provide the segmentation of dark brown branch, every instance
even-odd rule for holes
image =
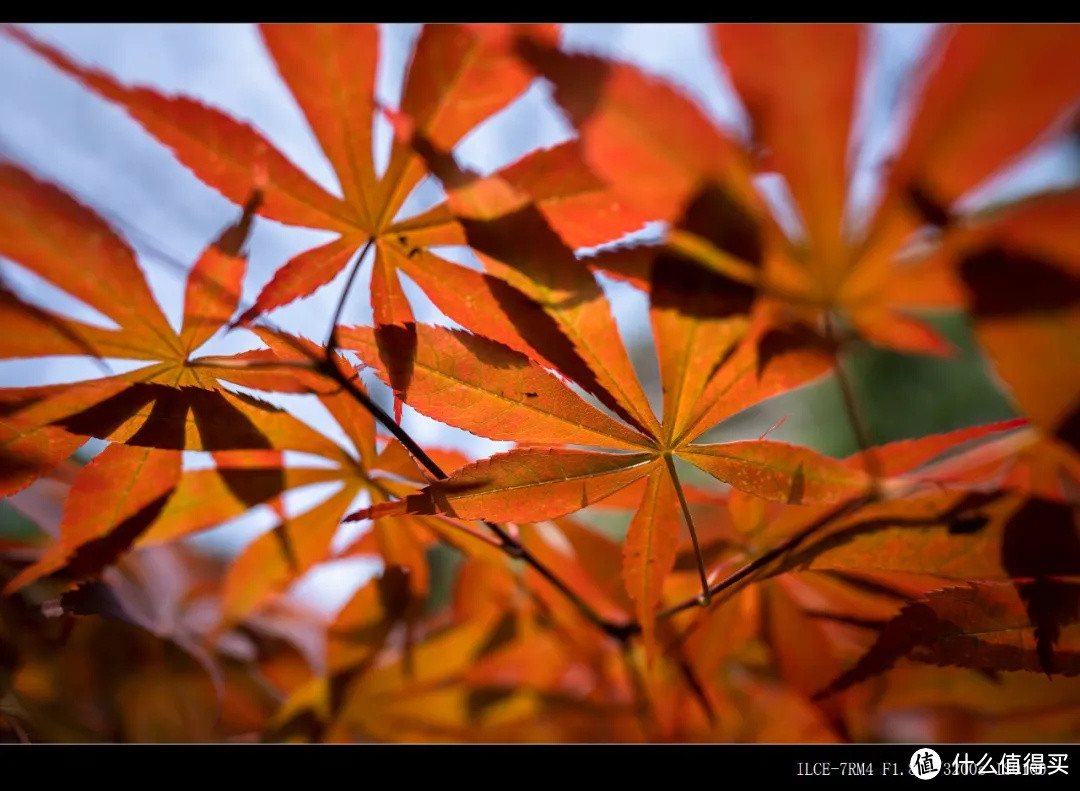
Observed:
[[[334,314],[334,323],[330,331],[324,357],[317,365],[320,372],[340,385],[396,438],[430,474],[439,480],[446,480],[449,476],[390,415],[370,398],[367,393],[339,368],[334,358],[337,347],[337,326],[349,291],[364,255],[371,244],[370,240],[354,264]],[[560,578],[502,526],[493,522],[482,520],[498,539],[500,549],[511,558],[522,560],[552,585],[592,623],[606,633],[622,642],[626,642],[631,636],[640,632],[640,625],[635,622],[616,623],[603,618]]]
[[[636,621],[623,624],[612,622],[601,617],[579,596],[517,540],[498,524],[484,520],[484,524],[499,538],[501,550],[510,557],[524,561],[558,590],[591,622],[611,636],[623,642],[641,630]],[[330,348],[327,358],[320,367],[322,373],[335,381],[366,409],[397,439],[403,444],[424,467],[438,480],[444,480],[449,477],[442,469],[389,414],[378,405],[350,378],[342,372],[329,356],[334,351]]]

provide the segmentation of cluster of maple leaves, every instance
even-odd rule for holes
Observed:
[[[715,26],[711,39],[752,122],[749,140],[716,126],[680,91],[625,64],[561,51],[553,25],[426,25],[418,38],[397,110],[375,101],[379,32],[375,25],[266,25],[265,45],[338,177],[340,197],[324,190],[250,126],[193,99],[125,85],[12,27],[3,31],[127,113],[198,177],[244,210],[190,268],[179,332],[163,316],[126,241],[92,210],[13,163],[0,163],[0,254],[104,314],[115,329],[80,323],[0,290],[0,358],[75,355],[146,362],[133,372],[63,385],[0,389],[0,494],[40,523],[40,535],[0,542],[0,735],[51,740],[813,740],[903,738],[911,721],[920,737],[975,739],[1067,738],[1080,733],[1080,527],[1080,190],[1055,191],[971,214],[960,199],[1049,135],[1067,134],[1080,96],[1080,30],[1069,26],[955,26],[937,32],[920,71],[909,127],[862,227],[850,223],[847,166],[867,31],[855,25]],[[1023,418],[868,448],[845,460],[768,439],[702,444],[703,433],[751,405],[830,375],[844,381],[844,350],[855,339],[906,353],[948,356],[950,347],[920,315],[922,309],[965,310],[990,365]],[[546,79],[578,136],[484,177],[458,166],[452,149],[468,132],[515,100],[535,79]],[[325,344],[281,331],[267,314],[310,293],[370,260],[373,327],[333,323]],[[662,415],[651,409],[596,274],[622,280],[646,294],[663,392]],[[319,563],[356,555],[380,557],[384,568],[327,624],[290,602],[286,590]],[[340,235],[284,263],[250,306],[241,301],[247,234],[258,217]],[[479,461],[416,443],[399,425],[401,406],[515,448]],[[264,506],[279,520],[226,566],[180,540]],[[232,386],[316,397],[340,426],[351,448]],[[754,182],[765,171],[784,177],[802,224],[798,239],[785,234]],[[431,548],[440,542],[460,552],[449,605],[432,606]],[[460,330],[417,323],[398,276],[405,273]],[[236,326],[251,330],[262,345],[231,356],[197,356],[205,341]],[[407,196],[428,175],[442,182],[446,201],[414,217],[399,216]],[[379,174],[372,157],[372,126],[381,114],[395,130],[388,166]],[[333,482],[337,490],[298,515],[284,507],[289,490]],[[370,399],[358,373],[370,369],[394,391],[393,416]],[[630,524],[621,542],[590,525],[588,513],[626,513]],[[657,243],[606,245],[657,219],[667,224]],[[342,550],[331,543],[343,521],[370,520],[370,528]],[[468,245],[482,271],[440,257],[442,245]],[[108,444],[83,467],[69,460],[90,437]],[[711,488],[682,481],[689,463],[720,482]],[[187,469],[183,454],[195,451],[209,462]]]

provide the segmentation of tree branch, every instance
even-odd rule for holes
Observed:
[[[722,580],[709,587],[710,598],[717,596],[800,544],[834,521],[853,512],[874,501],[876,497],[871,494],[846,501],[827,513],[793,536],[772,549],[753,559]],[[692,597],[660,612],[657,618],[667,618],[699,605],[699,597]]]
[[[337,327],[348,293],[364,255],[371,244],[370,240],[354,264],[334,314],[334,324],[330,330],[323,360],[316,362],[319,372],[340,385],[398,440],[428,472],[438,480],[446,480],[449,476],[391,416],[370,398],[368,394],[340,369],[334,358],[337,347]],[[525,562],[553,586],[594,625],[621,642],[626,642],[631,636],[640,632],[640,625],[635,621],[616,623],[603,618],[559,577],[502,526],[483,519],[483,524],[492,531],[499,541],[499,548],[510,557]]]

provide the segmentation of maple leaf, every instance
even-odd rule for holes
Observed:
[[[128,113],[197,176],[245,211],[197,261],[186,283],[183,326],[173,329],[158,307],[129,245],[90,209],[14,166],[0,165],[0,253],[95,309],[113,324],[102,328],[31,304],[0,282],[1,358],[65,355],[144,362],[134,373],[69,384],[0,389],[0,492],[19,510],[45,492],[49,538],[0,541],[0,728],[52,738],[488,741],[867,740],[896,737],[887,722],[899,710],[938,735],[1074,733],[1076,685],[1041,674],[1076,675],[1080,383],[1076,368],[1079,203],[1074,189],[969,212],[966,197],[1039,141],[1064,130],[1080,90],[1077,32],[1061,26],[944,27],[931,38],[905,130],[875,206],[851,206],[849,165],[862,142],[852,123],[869,41],[859,26],[714,26],[712,43],[748,113],[748,137],[718,128],[684,95],[626,65],[558,51],[553,26],[432,25],[421,29],[398,110],[376,106],[379,30],[373,25],[264,26],[263,43],[334,171],[339,193],[322,189],[251,127],[199,102],[122,84],[11,27],[7,34]],[[948,346],[911,308],[966,308],[981,346],[1024,417],[871,447],[840,460],[768,439],[707,444],[700,437],[740,411],[828,374],[852,335],[898,351],[945,354]],[[457,165],[454,145],[523,92],[538,72],[580,135],[482,177]],[[374,327],[333,326],[324,346],[255,320],[317,290],[355,259],[333,325],[369,246]],[[240,306],[244,243],[254,216],[333,232],[336,238],[283,264],[250,308]],[[276,595],[320,563],[359,555],[383,564],[327,626]],[[646,296],[663,400],[655,413],[609,305],[602,278],[620,279]],[[404,402],[438,421],[517,447],[480,461],[416,443],[398,423]],[[175,543],[260,508],[277,521],[226,566]],[[308,396],[337,421],[343,444],[232,386]],[[230,356],[195,356],[237,314],[263,346]],[[793,200],[798,230],[790,234],[758,191],[758,175],[779,173]],[[399,278],[405,273],[460,330],[417,324]],[[446,201],[409,219],[400,215],[410,192],[429,175],[442,182]],[[393,391],[397,422],[366,394],[352,353]],[[394,130],[388,167],[379,174],[372,152],[377,112]],[[84,467],[59,466],[90,436],[111,443]],[[652,219],[665,222],[660,242],[609,245]],[[293,492],[314,483],[336,487],[302,510],[285,507]],[[435,250],[467,244],[484,271],[446,262]],[[371,527],[341,550],[333,545],[342,521],[366,519]],[[719,490],[683,482],[684,461],[726,485]],[[207,451],[212,469],[183,469],[182,453]],[[843,372],[836,371],[856,435],[863,435]],[[326,663],[317,658],[316,631],[326,634]],[[464,553],[448,563],[436,541]]]
[[[293,367],[294,389],[314,395],[335,419],[354,448],[348,450],[293,419],[289,432],[273,437],[274,445],[319,457],[334,466],[284,465],[279,451],[221,452],[215,454],[216,468],[184,472],[169,503],[138,542],[144,546],[169,542],[228,521],[261,504],[275,506],[282,521],[248,545],[233,562],[223,582],[223,606],[226,619],[238,619],[319,563],[331,559],[331,543],[344,516],[362,492],[377,504],[409,494],[425,479],[394,439],[377,454],[374,418],[348,391],[333,387],[316,371]],[[407,575],[412,595],[421,601],[428,590],[427,563],[423,552],[438,536],[473,550],[479,542],[450,521],[438,518],[400,517],[375,521],[372,531],[341,551],[342,555],[359,554],[365,550]],[[320,349],[309,340],[261,328],[257,332],[268,348],[260,356],[264,362],[301,363],[319,355]],[[281,508],[285,492],[314,483],[338,483],[338,490],[301,513],[286,517]],[[218,370],[221,379],[258,385],[258,375],[244,368]],[[355,376],[353,369],[339,355],[334,362],[340,370]]]
[[[865,475],[806,449],[768,441],[694,445],[691,441],[713,423],[686,415],[651,436],[639,434],[581,400],[566,384],[525,356],[490,339],[421,324],[415,328],[417,343],[404,398],[419,411],[491,439],[519,439],[531,444],[462,468],[447,480],[431,483],[423,492],[381,509],[379,513],[444,513],[458,518],[530,522],[562,517],[646,477],[649,481],[627,538],[624,572],[650,640],[650,615],[659,603],[662,581],[675,559],[675,540],[679,531],[681,488],[672,457],[677,454],[723,481],[769,498],[792,502],[827,502],[856,494],[866,487]],[[730,374],[722,367],[712,380],[693,382],[700,394],[692,403],[700,416],[722,415],[744,396],[737,386],[744,377],[754,378],[754,364],[742,357],[739,372]],[[343,327],[338,331],[341,343],[373,367],[380,364],[374,329]],[[788,384],[783,372],[771,377],[766,366],[762,387]],[[565,444],[606,447],[623,453],[565,448]],[[687,367],[677,371],[685,377],[700,377],[700,370]],[[376,369],[385,382],[393,381],[393,371]],[[671,373],[673,393],[682,382]],[[811,361],[795,360],[816,373]],[[675,412],[668,398],[666,409]],[[680,437],[688,423],[692,429]]]
[[[16,491],[63,460],[90,436],[117,441],[79,475],[60,526],[61,540],[45,558],[8,583],[9,591],[63,567],[75,580],[95,574],[134,544],[173,539],[223,522],[300,484],[328,480],[324,470],[283,470],[280,450],[301,450],[334,459],[353,471],[352,484],[322,506],[252,545],[226,580],[229,617],[244,615],[276,585],[280,586],[323,558],[338,521],[358,494],[359,463],[332,442],[281,410],[220,388],[218,379],[293,392],[309,392],[313,379],[297,381],[300,369],[247,369],[248,362],[282,362],[265,349],[228,358],[192,356],[235,313],[245,266],[241,251],[259,197],[250,201],[241,220],[224,231],[197,261],[188,277],[182,328],[175,333],[160,312],[127,245],[93,213],[56,189],[8,165],[0,173],[8,211],[3,215],[4,253],[111,317],[121,326],[113,332],[49,314],[52,325],[66,330],[49,344],[39,336],[29,347],[18,334],[0,349],[8,357],[71,353],[70,337],[75,337],[95,355],[160,361],[128,374],[69,385],[4,391],[11,406],[4,419],[6,492]],[[325,396],[324,405],[336,416],[364,460],[374,462],[374,423],[371,415],[345,395]],[[180,474],[180,449],[213,451],[217,468]],[[277,341],[288,364],[309,363],[315,347]],[[152,497],[140,499],[133,494],[138,485],[151,488]],[[116,497],[113,509],[102,508],[102,498]],[[78,249],[81,259],[63,253]]]
[[[947,588],[932,592],[926,598],[906,606],[897,617],[884,626],[876,642],[860,661],[821,691],[821,695],[831,694],[870,676],[888,670],[900,657],[909,656],[914,660],[940,665],[953,665],[991,670],[1015,671],[1020,670],[1054,672],[1070,675],[1080,674],[1080,655],[1072,648],[1057,653],[1050,664],[1034,644],[1038,639],[1014,588],[1000,583],[971,583],[967,586]]]
[[[256,185],[264,195],[259,214],[283,223],[340,233],[337,239],[302,253],[282,266],[239,320],[240,324],[311,293],[331,280],[361,248],[375,247],[371,291],[376,325],[407,327],[414,318],[397,273],[408,274],[446,315],[469,327],[487,312],[501,313],[499,286],[473,271],[440,258],[424,248],[464,242],[460,227],[442,204],[409,219],[396,216],[410,192],[427,175],[421,158],[395,140],[385,172],[378,175],[373,157],[372,128],[376,117],[375,72],[380,50],[377,25],[267,25],[261,28],[264,43],[336,173],[343,198],[323,190],[251,127],[187,97],[165,97],[147,88],[127,88],[101,72],[79,66],[59,52],[12,28],[6,32],[108,100],[118,104],[207,184],[237,203]],[[401,106],[439,145],[450,148],[480,123],[515,100],[532,81],[532,73],[517,60],[511,45],[518,34],[552,42],[558,34],[555,26],[459,25],[428,25],[421,31],[405,82]],[[643,219],[613,202],[603,185],[585,169],[573,144],[531,154],[503,171],[507,180],[533,191],[547,204],[549,215],[572,245],[592,244],[641,226]]]
[[[728,562],[718,567],[734,571],[714,587],[726,603],[754,582],[756,590],[790,590],[789,572],[810,569],[833,589],[814,583],[813,610],[784,603],[785,625],[777,626],[779,615],[766,620],[780,657],[789,650],[793,634],[804,653],[826,623],[882,631],[878,642],[854,670],[847,671],[837,658],[837,646],[822,645],[816,674],[803,654],[798,662],[788,662],[806,695],[820,691],[830,675],[844,679],[828,689],[835,693],[871,676],[870,667],[881,673],[914,647],[922,647],[912,658],[989,669],[1052,669],[1069,667],[1071,647],[1053,645],[1066,636],[1079,614],[1073,578],[1078,572],[1074,507],[1016,492],[928,491],[895,500],[867,504],[855,511],[838,516],[820,508],[804,514],[787,510],[770,515],[748,509],[745,498],[730,497],[735,524],[746,531],[749,543],[740,554],[754,558],[741,566]],[[1024,607],[1023,628],[1031,630],[1032,646],[1006,660],[1003,647],[985,656],[1000,656],[1002,665],[966,663],[965,653],[953,654],[951,625],[927,631],[907,616],[882,618],[882,610],[866,609],[853,594],[860,590],[899,595],[899,600],[937,588],[944,582],[1012,586],[1013,595]],[[934,470],[934,459],[953,449],[948,461],[957,466],[956,449],[1012,432],[1025,422],[1013,420],[880,447],[895,482],[926,480],[923,469]],[[838,703],[827,697],[822,705],[835,709]],[[698,627],[695,646],[707,638]],[[860,453],[845,462],[858,464]]]
[[[812,379],[830,367],[833,356],[819,345],[803,343],[793,331],[773,330],[753,343],[743,343],[750,301],[746,290],[732,289],[703,267],[670,255],[643,259],[632,249],[629,266],[608,265],[648,291],[664,394],[663,423],[656,421],[621,343],[607,302],[589,269],[551,231],[534,200],[497,175],[482,178],[461,169],[406,117],[392,116],[399,136],[409,139],[447,188],[449,208],[458,216],[473,247],[487,266],[539,306],[561,332],[531,335],[532,347],[544,350],[550,339],[570,338],[587,370],[556,364],[556,355],[538,356],[594,394],[635,429],[637,435],[579,399],[533,357],[488,339],[426,326],[412,326],[385,363],[377,330],[343,327],[337,333],[339,341],[373,367],[398,396],[426,414],[490,438],[526,441],[531,445],[471,466],[382,512],[440,513],[499,521],[534,521],[566,515],[647,476],[649,480],[626,542],[624,575],[636,601],[647,644],[653,644],[652,615],[660,600],[663,579],[674,563],[680,506],[689,520],[672,457],[678,455],[734,487],[788,502],[827,502],[853,495],[867,485],[863,475],[809,451],[766,441],[693,446],[692,440],[721,420],[758,400]],[[711,193],[687,210],[678,227],[695,227],[752,246],[759,237],[722,193]],[[558,447],[565,444],[605,447],[629,452],[620,456]],[[510,240],[527,236],[543,244],[542,249],[514,247]],[[718,216],[726,222],[718,226],[708,224]]]
[[[1080,329],[1080,233],[1076,232],[1080,211],[1080,192],[1072,190],[1037,196],[977,217],[956,232],[952,243],[960,262],[959,272],[970,298],[976,335],[1019,406],[1050,439],[1075,453],[1080,450],[1080,369],[1072,352]],[[1054,365],[1038,365],[1038,361],[1054,359]]]
[[[933,733],[963,732],[971,738],[989,742],[997,739],[1066,738],[1076,725],[1071,713],[1080,685],[1075,677],[1055,676],[1051,679],[1039,673],[1003,672],[960,669],[954,666],[939,666],[916,662],[901,662],[876,684],[884,690],[874,716],[874,731],[883,735],[889,732],[884,725],[890,716],[902,712],[915,713]]]
[[[3,253],[115,319],[120,329],[104,330],[49,313],[50,325],[65,331],[52,337],[14,335],[0,353],[12,357],[79,352],[157,362],[128,374],[69,385],[5,390],[5,493],[16,491],[69,456],[89,435],[134,447],[113,446],[83,472],[67,503],[69,510],[60,527],[62,540],[42,561],[9,583],[9,591],[66,564],[76,579],[99,572],[149,529],[145,538],[178,536],[222,522],[280,494],[290,485],[326,479],[324,474],[310,470],[282,471],[280,450],[301,450],[332,458],[358,472],[357,463],[338,446],[281,410],[220,388],[218,379],[293,392],[310,392],[312,379],[298,381],[298,369],[247,369],[248,362],[275,363],[284,359],[263,349],[226,358],[192,356],[235,313],[245,266],[241,250],[260,198],[250,201],[241,220],[224,231],[197,261],[187,279],[183,325],[177,334],[162,316],[127,245],[101,219],[69,197],[10,165],[0,171],[5,200]],[[265,595],[270,579],[282,584],[323,556],[337,523],[359,490],[347,485],[330,506],[304,516],[292,530],[300,535],[293,548],[284,528],[251,547],[236,569],[252,568],[244,586],[231,582],[246,578],[237,571],[228,579],[230,614],[244,614]],[[342,393],[322,399],[366,461],[374,462],[374,423],[371,415]],[[213,451],[217,469],[180,475],[179,450]],[[317,349],[278,341],[287,364],[309,364]],[[153,486],[154,501],[132,498],[132,487],[137,483]],[[284,568],[274,538],[300,554]],[[107,509],[94,516],[103,496],[117,497],[115,513]],[[7,302],[14,315],[37,319],[43,311],[23,312],[18,302]],[[83,257],[64,255],[69,248]]]
[[[421,616],[402,594],[404,583],[391,572],[363,587],[342,610],[330,632],[327,678],[314,681],[288,700],[278,718],[280,733],[295,732],[305,722],[306,712],[315,712],[327,728],[320,737],[333,741],[354,737],[385,739],[402,732],[419,741],[519,741],[550,740],[565,729],[584,738],[597,729],[621,740],[643,738],[629,703],[632,687],[622,668],[618,649],[610,643],[584,639],[584,633],[568,632],[552,622],[545,602],[520,596],[519,584],[506,566],[476,559],[465,562],[455,586],[452,611],[445,616]],[[393,639],[393,626],[404,621],[405,632]],[[618,562],[618,546],[610,545]]]
[[[130,248],[100,217],[56,188],[39,181],[13,165],[0,165],[0,186],[6,210],[0,218],[0,252],[103,313],[117,324],[117,329],[103,329],[38,309],[14,299],[5,303],[17,331],[0,344],[0,356],[11,358],[74,353],[131,359],[150,363],[129,373],[65,385],[5,389],[3,425],[3,493],[15,493],[68,457],[90,436],[117,442],[78,475],[61,528],[62,540],[42,562],[8,584],[16,587],[68,563],[77,576],[96,573],[130,546],[172,494],[180,474],[180,451],[285,448],[302,425],[286,414],[256,400],[221,389],[215,376],[194,353],[225,323],[236,309],[244,270],[243,247],[259,197],[251,198],[241,218],[227,229],[204,251],[190,271],[185,292],[183,323],[178,333],[171,327],[156,304]],[[36,323],[45,315],[50,333],[34,332],[23,320]],[[143,500],[131,494],[141,486],[149,493]],[[102,500],[112,500],[111,508],[101,508]]]
[[[751,138],[746,144],[713,125],[696,105],[673,88],[640,73],[637,69],[523,40],[518,46],[527,62],[555,85],[555,98],[579,132],[585,161],[621,198],[658,219],[674,220],[707,194],[719,191],[742,208],[763,236],[756,258],[734,245],[706,237],[693,227],[669,231],[664,246],[758,292],[758,316],[766,322],[785,316],[817,327],[823,314],[841,313],[865,340],[902,351],[943,354],[950,348],[931,328],[908,313],[911,308],[960,306],[964,298],[953,277],[954,260],[931,256],[899,263],[910,234],[927,223],[952,226],[960,197],[1023,152],[1068,109],[1080,91],[1080,57],[1075,30],[1057,25],[946,27],[933,38],[907,136],[884,177],[885,193],[865,230],[853,230],[847,222],[850,151],[860,145],[851,126],[858,77],[868,46],[865,29],[855,25],[717,25],[712,28],[712,42],[748,112]],[[778,172],[787,182],[803,227],[802,238],[790,239],[782,231],[750,184],[753,172]]]
[[[900,578],[1009,579],[1002,542],[1008,519],[1026,494],[982,489],[984,477],[958,478],[945,486],[934,475],[941,464],[952,470],[977,462],[980,450],[1017,433],[1028,421],[1016,419],[910,440],[902,440],[852,455],[840,462],[852,469],[863,469],[865,454],[875,452],[883,461],[885,499],[864,498],[861,502],[846,501],[837,506],[791,508],[734,490],[726,502],[733,526],[743,537],[736,554],[713,572],[712,589],[728,598],[748,585],[798,569],[876,577],[887,585],[895,585]]]
[[[310,673],[319,663],[305,648],[318,627],[317,620],[295,607],[268,608],[226,635],[209,634],[204,609],[213,602],[222,564],[185,547],[176,546],[130,553],[98,581],[75,588],[48,605],[49,617],[18,595],[0,600],[0,640],[15,650],[18,671],[12,679],[30,739],[103,738],[103,727],[116,739],[185,741],[223,739],[258,730],[277,705],[275,689],[258,670],[292,663],[294,672]],[[115,651],[122,651],[127,661],[118,664]]]
[[[850,657],[866,648],[865,625],[883,623],[896,614],[898,606],[904,603],[899,597],[853,585],[851,580],[820,574],[784,574],[753,590],[761,599],[761,626],[764,638],[774,655],[780,674],[791,690],[809,698],[844,670]],[[849,732],[865,691],[857,690],[849,694],[817,702],[827,723],[839,734]]]
[[[259,196],[251,199],[240,220],[225,230],[199,257],[188,276],[183,323],[180,333],[173,330],[157,306],[130,248],[100,217],[53,186],[43,183],[11,164],[0,165],[0,186],[6,211],[0,219],[0,253],[101,312],[119,325],[116,330],[97,327],[30,306],[12,297],[3,307],[13,329],[0,346],[4,359],[69,354],[130,359],[150,363],[129,373],[74,384],[4,390],[3,427],[3,493],[14,493],[67,457],[89,436],[146,447],[207,450],[269,447],[262,428],[255,425],[263,407],[248,399],[218,390],[216,379],[200,367],[202,360],[191,355],[225,323],[237,306],[244,268],[243,247]]]

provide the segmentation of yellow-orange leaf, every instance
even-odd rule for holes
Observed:
[[[531,522],[551,519],[571,513],[622,488],[650,471],[654,457],[646,453],[620,454],[538,448],[513,450],[464,467],[446,480],[433,483],[422,492],[406,499],[408,510],[414,513],[442,513],[460,518]]]
[[[679,451],[681,456],[720,480],[738,489],[766,499],[795,504],[810,504],[834,502],[866,493],[869,482],[865,473],[853,469],[841,462],[824,456],[810,449],[766,440],[688,446]]]
[[[623,563],[622,572],[627,591],[635,603],[638,621],[641,625],[646,653],[651,662],[656,650],[655,635],[655,622],[656,612],[661,600],[664,579],[671,570],[675,561],[680,525],[680,515],[674,484],[665,466],[656,466],[650,474],[639,508],[632,518],[623,548]]]
[[[342,345],[357,352],[364,362],[377,369],[384,382],[401,388],[402,397],[414,408],[431,417],[496,440],[528,439],[533,443],[593,445],[630,450],[649,446],[648,440],[587,404],[562,382],[522,354],[485,338],[429,325],[417,325],[411,331],[403,329],[340,328],[339,335]],[[393,334],[412,340],[415,331],[414,349],[401,343],[391,343]],[[389,365],[379,358],[382,350],[388,353]],[[381,349],[376,345],[380,334],[384,341]]]

